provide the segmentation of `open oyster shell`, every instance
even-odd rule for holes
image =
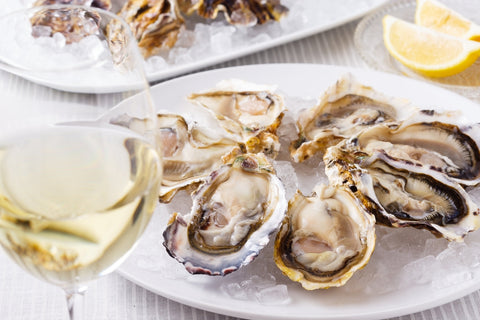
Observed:
[[[237,80],[227,80],[219,83],[214,89],[189,95],[188,99],[192,102],[206,108],[216,117],[223,128],[232,135],[233,139],[240,143],[245,145],[248,153],[256,153],[261,152],[274,159],[279,152],[280,144],[276,132],[286,109],[282,96],[274,93],[275,87],[260,85]]]
[[[350,279],[354,272],[367,264],[373,252],[375,245],[375,217],[369,213],[355,197],[350,189],[344,186],[327,186],[320,184],[315,187],[312,195],[306,198],[298,191],[289,203],[289,210],[275,241],[274,259],[280,270],[292,280],[300,282],[305,289],[310,290],[342,286]]]
[[[301,162],[319,152],[324,153],[327,148],[359,132],[365,128],[379,123],[402,120],[408,117],[414,110],[409,101],[387,97],[371,88],[358,83],[351,74],[346,74],[339,79],[335,85],[327,89],[320,99],[317,105],[298,114],[297,126],[299,131],[299,136],[297,140],[292,142],[290,148],[292,159],[296,162]]]
[[[268,242],[270,234],[277,230],[284,216],[287,206],[283,185],[275,175],[272,167],[264,155],[258,154],[247,154],[235,158],[233,162],[220,168],[212,173],[209,178],[195,193],[193,197],[193,205],[190,214],[183,216],[176,213],[172,216],[164,233],[164,244],[169,254],[183,264],[187,271],[193,274],[226,275],[251,262]]]
[[[329,147],[324,157],[325,170],[331,184],[336,185],[343,185],[351,189],[354,193],[375,216],[378,223],[394,227],[405,227],[409,226],[428,230],[437,236],[443,237],[451,241],[462,241],[466,235],[480,227],[480,210],[461,186],[447,176],[435,170],[428,170],[424,167],[403,161],[396,161],[380,150],[371,155],[361,152],[354,152],[342,150],[339,146]]]
[[[263,24],[271,20],[279,20],[288,13],[288,8],[280,4],[280,0],[225,0],[215,1],[193,0],[177,0],[180,10],[185,14],[190,15],[195,12],[200,16],[207,19],[215,19],[220,11],[224,13],[226,20],[233,25],[238,25],[251,26],[257,24]]]
[[[182,18],[178,13],[176,9],[175,2],[170,0],[129,0],[124,5],[118,14],[128,23],[134,35],[138,42],[138,45],[142,53],[145,58],[162,53],[174,46],[177,40],[179,33],[184,26],[184,22]],[[115,38],[113,32],[110,37]]]

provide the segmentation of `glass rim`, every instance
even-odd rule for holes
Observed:
[[[40,74],[53,74],[64,71],[67,72],[73,72],[87,68],[91,66],[93,70],[97,65],[102,65],[94,58],[86,62],[69,65],[56,65],[42,66],[41,64],[33,65],[30,63],[23,64],[21,59],[12,58],[7,55],[0,56],[0,69],[16,75],[33,82],[45,85],[49,87],[63,91],[83,93],[109,93],[127,91],[132,89],[132,84],[108,84],[104,85],[99,88],[93,88],[85,85],[81,86],[73,85],[52,80],[45,81]],[[7,21],[23,15],[28,18],[33,14],[40,11],[52,9],[57,10],[67,10],[79,9],[101,16],[107,24],[111,21],[120,23],[121,32],[127,40],[124,45],[126,52],[126,60],[130,59],[138,79],[136,86],[141,87],[145,87],[149,85],[144,64],[144,59],[139,49],[137,40],[134,36],[129,24],[122,17],[117,15],[110,11],[95,7],[66,4],[55,4],[51,5],[46,5],[22,8],[0,15],[0,21]],[[104,31],[100,30],[100,32],[94,36],[101,37],[108,41]],[[122,64],[117,65],[121,68]]]

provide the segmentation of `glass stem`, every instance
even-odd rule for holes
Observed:
[[[86,288],[76,288],[72,289],[66,289],[65,292],[67,307],[68,308],[69,320],[83,320],[84,304],[84,297]]]

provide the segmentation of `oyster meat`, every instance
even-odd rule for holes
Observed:
[[[226,19],[230,24],[250,26],[257,24],[263,24],[271,20],[279,20],[288,13],[288,9],[280,3],[280,0],[218,0],[214,1],[208,0],[177,0],[178,4],[181,11],[189,16],[195,12],[200,16],[207,19],[215,19],[220,11],[224,13]]]
[[[160,200],[165,203],[170,201],[178,190],[192,186],[196,186],[208,177],[210,173],[219,167],[223,164],[223,160],[237,153],[241,153],[239,145],[234,141],[219,135],[213,136],[201,128],[193,124],[189,127],[185,119],[181,115],[167,114],[159,114],[157,118],[157,126],[163,148],[163,161],[164,169],[161,189],[160,190]]]
[[[193,195],[193,205],[190,214],[183,216],[176,213],[172,216],[164,233],[164,244],[169,254],[183,264],[188,272],[193,274],[226,275],[251,262],[268,242],[270,234],[277,230],[284,216],[287,206],[284,188],[266,157],[260,154],[245,154],[235,158],[232,163],[224,165],[210,175],[208,179]]]
[[[192,94],[187,97],[190,101],[208,109],[218,120],[221,126],[232,135],[234,140],[244,145],[248,153],[256,153],[261,152],[273,158],[278,154],[280,144],[276,132],[286,109],[282,96],[274,93],[275,87],[260,85],[237,80],[227,80],[219,83],[216,88],[211,90]]]
[[[297,122],[299,136],[297,140],[292,142],[290,148],[292,159],[296,162],[301,162],[319,152],[324,153],[327,148],[359,132],[367,127],[380,123],[405,119],[412,112],[413,107],[405,100],[386,97],[373,89],[357,82],[351,74],[346,74],[339,79],[335,85],[327,89],[320,99],[317,105],[300,113]]]
[[[168,50],[176,43],[179,32],[184,28],[184,21],[178,13],[176,9],[175,2],[171,0],[129,0],[124,5],[118,14],[128,23],[137,41],[143,56],[147,58],[153,55],[157,55]],[[115,33],[111,33],[111,37],[115,39]]]
[[[312,196],[305,197],[298,191],[289,203],[289,210],[277,235],[275,243],[274,259],[280,270],[292,280],[300,282],[305,289],[310,290],[342,286],[351,278],[354,272],[367,264],[373,252],[375,245],[375,217],[368,212],[356,198],[351,190],[344,186],[328,186],[320,184],[315,187]]]
[[[462,241],[466,235],[480,227],[480,210],[461,186],[447,176],[435,170],[428,170],[424,167],[403,161],[396,161],[381,150],[370,155],[360,152],[343,151],[339,146],[329,147],[324,157],[327,175],[331,184],[336,185],[343,185],[351,189],[369,211],[375,215],[377,222],[394,227],[405,227],[409,226],[428,230],[437,236],[443,237],[451,241]]]

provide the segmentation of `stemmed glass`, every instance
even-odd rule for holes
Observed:
[[[17,91],[8,86],[9,73],[0,72],[0,242],[6,253],[21,267],[35,276],[64,289],[71,320],[81,314],[81,307],[74,307],[86,288],[88,282],[113,271],[132,248],[144,230],[157,204],[162,172],[161,159],[155,131],[156,115],[143,69],[143,60],[126,23],[111,13],[94,8],[64,5],[55,5],[22,10],[0,17],[0,68],[20,76],[17,80]]]

